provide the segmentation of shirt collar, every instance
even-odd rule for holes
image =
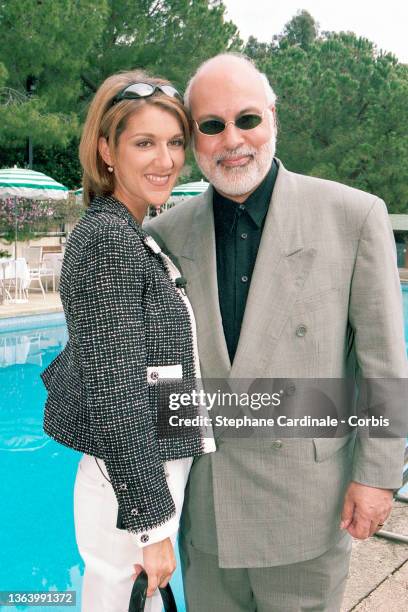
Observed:
[[[271,167],[264,179],[252,194],[241,204],[238,203],[220,194],[214,188],[213,195],[213,204],[216,221],[231,229],[234,225],[238,209],[245,210],[255,224],[258,228],[262,227],[267,213],[276,179],[278,171],[277,161],[273,160]]]

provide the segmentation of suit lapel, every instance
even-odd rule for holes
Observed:
[[[286,171],[280,162],[278,175],[267,215],[249,292],[238,346],[231,372],[231,378],[239,378],[257,376],[264,376],[280,335],[287,321],[296,298],[305,281],[313,263],[316,252],[312,249],[305,248],[303,243],[300,210],[301,202],[297,193],[295,175]]]
[[[217,278],[216,254],[213,211],[212,204],[213,194],[211,186],[197,202],[192,227],[180,256],[180,263],[184,274],[188,280],[187,293],[192,304],[197,324],[199,343],[198,347],[203,378],[224,378],[228,377],[231,366],[225,339],[219,305]]]

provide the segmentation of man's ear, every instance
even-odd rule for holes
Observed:
[[[276,107],[273,105],[269,107],[269,109],[271,112],[273,123],[274,129],[275,127],[275,132],[277,132],[277,122],[276,111]]]
[[[109,166],[113,166],[113,162],[110,151],[108,143],[105,137],[100,137],[98,143],[98,150],[101,157],[105,163]]]

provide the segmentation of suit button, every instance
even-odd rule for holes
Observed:
[[[150,374],[150,379],[153,380],[158,380],[159,378],[159,372],[157,371],[152,371]]]
[[[127,490],[127,486],[126,483],[122,483],[121,485],[120,483],[119,490],[121,491],[125,491]]]
[[[140,538],[141,542],[143,543],[147,543],[149,540],[149,536],[147,534],[143,534]]]
[[[294,395],[296,391],[296,387],[294,383],[289,383],[286,387],[285,392],[286,390],[286,395],[290,396]]]
[[[280,440],[274,440],[272,444],[272,448],[276,449],[280,449],[282,446],[282,441]]]
[[[248,234],[244,232],[243,232],[241,235],[241,239],[245,240],[246,238],[247,240]]]
[[[248,281],[248,277],[245,275],[244,274],[241,278],[241,280],[244,284],[245,283]]]
[[[295,332],[297,337],[303,337],[305,336],[307,332],[307,328],[306,325],[302,324],[301,324],[296,328],[296,332]]]
[[[134,507],[131,511],[131,515],[133,516],[137,516],[139,513],[139,511],[135,508]]]

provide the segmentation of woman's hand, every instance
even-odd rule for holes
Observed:
[[[166,538],[165,540],[143,547],[143,567],[148,577],[148,582],[147,597],[151,597],[158,587],[165,587],[168,583],[172,575],[176,568],[176,561],[173,546],[170,538]],[[135,571],[137,577],[142,568],[140,565],[135,565]]]

